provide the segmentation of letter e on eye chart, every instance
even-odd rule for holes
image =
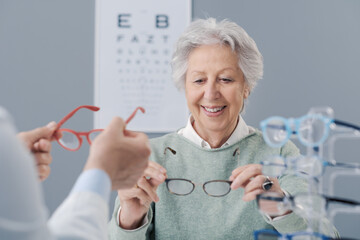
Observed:
[[[174,45],[181,34],[191,21],[191,0],[134,0],[130,1],[124,0],[96,0],[95,47],[95,105],[101,108],[95,115],[95,128],[104,128],[115,115],[126,119],[136,107],[141,106],[146,110],[145,114],[134,118],[128,127],[132,130],[148,132],[170,132],[178,129],[187,123],[188,112],[184,92],[176,89],[171,78],[171,68],[170,64]]]

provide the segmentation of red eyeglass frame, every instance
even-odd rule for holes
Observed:
[[[86,132],[78,132],[71,129],[64,128],[60,129],[61,126],[69,119],[79,110],[83,108],[90,109],[88,110],[95,111],[99,111],[100,109],[99,107],[88,105],[83,105],[78,107],[73,110],[58,122],[56,130],[54,135],[59,145],[63,147],[65,149],[71,151],[75,151],[79,150],[82,145],[83,139],[82,141],[82,136],[85,136],[90,146],[91,144],[90,134],[94,132],[99,132],[105,130],[103,129],[94,129],[90,131]],[[79,145],[76,149],[72,149],[65,146],[60,142],[61,137],[58,137],[62,135],[61,132],[69,132],[75,135],[79,141]],[[133,119],[139,109],[142,113],[145,113],[145,109],[141,107],[137,107],[125,122],[127,124]]]

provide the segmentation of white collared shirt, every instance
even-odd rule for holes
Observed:
[[[231,135],[227,140],[221,147],[223,147],[234,144],[235,143],[244,138],[255,131],[255,129],[247,125],[241,116],[240,114],[239,116],[239,120],[235,129]],[[211,149],[211,148],[210,144],[200,137],[193,127],[192,123],[194,122],[194,118],[190,114],[187,124],[185,128],[180,129],[177,133],[181,135],[196,144],[204,148]]]

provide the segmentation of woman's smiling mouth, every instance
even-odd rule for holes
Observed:
[[[201,104],[202,109],[204,109],[205,114],[208,116],[215,117],[213,116],[218,116],[223,113],[223,112],[226,107],[227,106],[222,106],[210,107],[202,106]]]

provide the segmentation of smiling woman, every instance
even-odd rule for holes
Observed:
[[[263,59],[253,39],[237,24],[226,20],[219,22],[212,18],[204,20],[194,21],[178,40],[172,62],[174,84],[180,89],[185,91],[188,107],[191,113],[186,126],[178,131],[159,138],[151,139],[152,154],[143,178],[131,190],[119,190],[112,219],[109,225],[109,239],[252,239],[254,230],[261,229],[272,229],[282,232],[304,231],[308,226],[305,219],[291,211],[271,216],[257,211],[254,200],[256,196],[267,191],[283,197],[307,191],[307,182],[296,175],[283,175],[276,178],[270,178],[262,174],[260,162],[267,156],[279,155],[286,158],[299,156],[299,150],[290,141],[277,149],[267,146],[260,131],[247,125],[241,115],[246,100],[263,73]],[[323,218],[321,231],[328,235],[336,235],[336,230]],[[194,186],[201,182],[204,191]],[[271,208],[275,206],[265,206]]]

